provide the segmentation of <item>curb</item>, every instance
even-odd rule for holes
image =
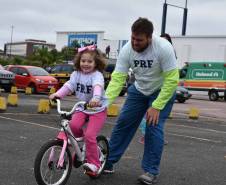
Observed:
[[[214,121],[218,121],[222,122],[226,124],[226,116],[225,118],[223,117],[214,117],[213,115],[203,114],[205,113],[200,113],[199,116],[199,118],[194,120],[199,120],[200,118],[212,120]],[[190,119],[189,116],[189,112],[185,111],[183,112],[182,110],[181,112],[177,110],[178,111],[172,110],[171,114],[171,118],[168,119],[174,119],[176,114],[178,116],[180,115],[181,117],[181,114],[183,119],[193,120],[195,119]],[[119,108],[119,112],[120,112],[122,105],[123,104],[116,103],[116,106],[117,104]]]
[[[204,115],[199,115],[199,118],[204,119],[212,120],[214,121],[218,121],[222,122],[226,124],[226,119],[224,118],[220,118],[214,117],[210,115],[206,115],[202,114]],[[182,112],[178,112],[172,111],[173,116],[172,117],[171,119],[175,119],[175,114],[176,116],[176,118],[180,118],[192,120],[194,119],[189,119],[188,117],[188,113]],[[196,120],[198,120],[197,118]]]

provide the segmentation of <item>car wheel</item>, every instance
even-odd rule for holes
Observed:
[[[185,103],[186,100],[181,98],[180,98],[176,100],[180,103]]]
[[[10,92],[11,90],[11,86],[8,86],[4,87],[5,92]]]
[[[215,90],[211,90],[209,93],[209,100],[212,101],[217,101],[219,97],[219,95],[217,91]]]
[[[30,84],[29,86],[31,89],[32,94],[38,93],[37,92],[35,84]]]

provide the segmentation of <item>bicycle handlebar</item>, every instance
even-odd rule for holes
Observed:
[[[68,111],[62,111],[61,108],[61,104],[60,99],[55,99],[57,103],[57,110],[60,115],[66,114],[65,115],[67,116],[71,115],[75,112],[77,107],[82,106],[83,110],[86,110],[87,108],[87,102],[83,101],[80,101],[75,104],[71,110],[72,111],[66,112]]]

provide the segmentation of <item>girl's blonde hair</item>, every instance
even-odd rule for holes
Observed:
[[[75,56],[74,61],[75,69],[79,71],[81,71],[80,64],[81,56],[85,53],[89,53],[90,55],[94,57],[95,65],[95,69],[101,72],[103,72],[106,66],[106,59],[103,54],[99,49],[91,50],[87,50],[89,49],[85,50],[81,52],[80,52]]]

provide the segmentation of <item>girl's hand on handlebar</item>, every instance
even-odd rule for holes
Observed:
[[[54,93],[50,95],[49,98],[51,100],[58,98],[61,98],[55,93]]]
[[[92,98],[88,104],[88,106],[92,108],[93,107],[100,107],[101,105],[100,100],[93,98],[93,100]]]

